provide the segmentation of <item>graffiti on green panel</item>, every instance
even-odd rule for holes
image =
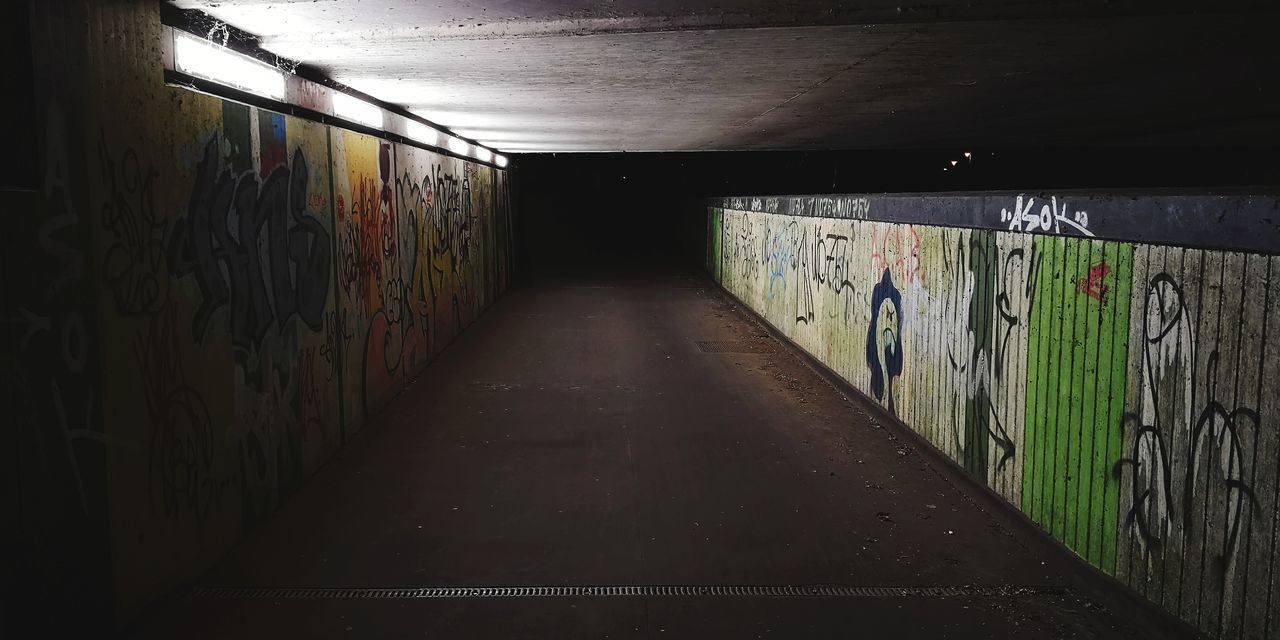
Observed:
[[[982,478],[986,477],[990,445],[993,438],[1000,447],[1011,448],[991,410],[989,359],[992,347],[992,309],[994,305],[994,278],[996,258],[994,232],[976,230],[959,239],[952,249],[954,253],[946,262],[955,291],[961,292],[967,304],[957,305],[954,312],[963,322],[956,337],[950,346],[948,356],[950,365],[968,381],[965,397],[953,396],[954,437],[959,446],[960,463],[969,473]],[[1000,459],[1005,461],[1012,451],[1007,451]]]
[[[1130,295],[1133,264],[1133,245],[1047,237],[1036,239],[1034,249],[1039,258],[1027,343],[1026,455],[1024,461],[1022,509],[1058,539],[1097,566],[1111,573],[1115,567],[1118,485],[1109,481],[1111,464],[1120,453],[1122,435],[1118,423],[1125,393]]]

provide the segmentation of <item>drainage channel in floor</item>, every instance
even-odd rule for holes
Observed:
[[[707,586],[672,585],[668,586],[531,586],[507,587],[351,588],[198,587],[192,590],[191,597],[204,599],[363,599],[475,598],[560,597],[796,597],[893,598],[1051,596],[1079,597],[1071,588],[1054,586],[919,586],[915,587],[815,585],[739,586]]]
[[[702,353],[744,354],[771,354],[775,352],[773,345],[767,342],[758,342],[739,340],[695,340],[695,344]]]

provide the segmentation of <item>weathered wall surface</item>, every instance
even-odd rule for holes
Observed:
[[[726,202],[709,212],[708,264],[724,288],[1084,558],[1211,635],[1234,638],[1275,638],[1280,610],[1277,497],[1280,486],[1280,331],[1280,295],[1271,285],[1280,257],[1258,253],[1195,249],[1110,239],[1152,222],[1150,234],[1174,240],[1179,231],[1160,228],[1159,220],[1206,215],[1219,205],[1220,233],[1199,240],[1279,249],[1271,230],[1254,225],[1277,207],[1274,197],[1050,198],[1011,196],[866,197]],[[922,224],[934,219],[988,227],[967,228]]]
[[[0,360],[0,397],[5,405],[5,436],[0,484],[0,540],[5,550],[0,569],[0,637],[18,637],[26,628],[24,617],[49,601],[76,602],[79,615],[101,618],[109,611],[106,489],[102,481],[105,461],[98,380],[98,356],[92,347],[96,342],[86,241],[77,222],[81,204],[68,189],[73,170],[66,156],[53,153],[40,169],[46,185],[41,192],[0,191],[0,210],[6,214],[6,234],[15,241],[1,254],[0,286],[6,294],[0,302],[0,316],[5,324]],[[39,132],[52,149],[63,149],[65,131],[55,129]],[[45,628],[59,628],[44,619]]]
[[[326,315],[334,310],[334,218],[329,207],[328,127],[203,95],[186,94],[181,114],[173,114],[159,146],[111,140],[104,131],[96,146],[102,191],[95,235],[102,358],[105,364],[104,390],[113,557],[118,597],[126,608],[158,587],[190,576],[193,568],[210,565],[238,537],[272,510],[342,443],[336,358],[327,346]]]
[[[25,157],[21,148],[15,150],[16,161],[31,164],[38,179],[35,191],[0,191],[0,209],[5,215],[5,246],[0,281],[5,294],[0,305],[4,346],[0,354],[0,392],[5,404],[5,469],[0,496],[4,500],[2,536],[7,555],[0,578],[4,590],[0,622],[0,636],[33,637],[74,629],[81,620],[103,621],[110,613],[110,559],[102,392],[98,346],[101,342],[96,320],[94,268],[90,235],[92,205],[87,187],[92,174],[85,141],[89,125],[80,115],[89,97],[84,80],[87,62],[60,43],[87,40],[88,26],[80,15],[69,16],[60,2],[29,7],[33,102],[37,121],[13,123],[33,130],[37,155]],[[51,611],[50,603],[75,603],[72,611]]]
[[[59,511],[34,518],[24,537],[75,532],[76,540],[47,539],[48,552],[29,561],[49,565],[25,573],[83,583],[76,600],[112,600],[117,619],[128,619],[143,604],[202,571],[273,510],[398,392],[507,285],[509,264],[506,173],[428,151],[164,85],[156,2],[52,2],[33,8],[45,191],[22,203],[35,211],[13,226],[30,254],[6,272],[24,275],[5,316],[27,319],[9,333],[21,361],[4,365],[9,390],[22,395],[21,468],[27,486],[46,483],[21,498]],[[74,573],[56,558],[73,548],[86,557]]]

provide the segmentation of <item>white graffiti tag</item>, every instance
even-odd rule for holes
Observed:
[[[1063,233],[1063,224],[1084,236],[1095,237],[1088,228],[1089,222],[1087,213],[1082,210],[1071,212],[1064,199],[1060,204],[1055,195],[1051,197],[1050,202],[1041,205],[1038,215],[1034,210],[1035,198],[1018,195],[1013,211],[1006,208],[1001,208],[1001,222],[1008,223],[1008,231],[1031,232],[1051,232],[1057,234]]]

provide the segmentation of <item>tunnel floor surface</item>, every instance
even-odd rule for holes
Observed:
[[[698,277],[558,279],[510,291],[461,336],[340,454],[215,568],[144,618],[131,635],[152,638],[1167,638],[1190,635],[1187,629],[1088,568],[992,496],[977,488],[867,402],[832,386],[712,284]],[[387,589],[566,586],[556,595],[529,596],[489,594],[430,597]],[[571,587],[633,587],[631,594],[586,594]],[[678,596],[639,587],[695,587]],[[289,593],[292,587],[372,591]],[[786,586],[833,586],[800,595]],[[762,586],[753,593],[711,588],[727,586]]]

